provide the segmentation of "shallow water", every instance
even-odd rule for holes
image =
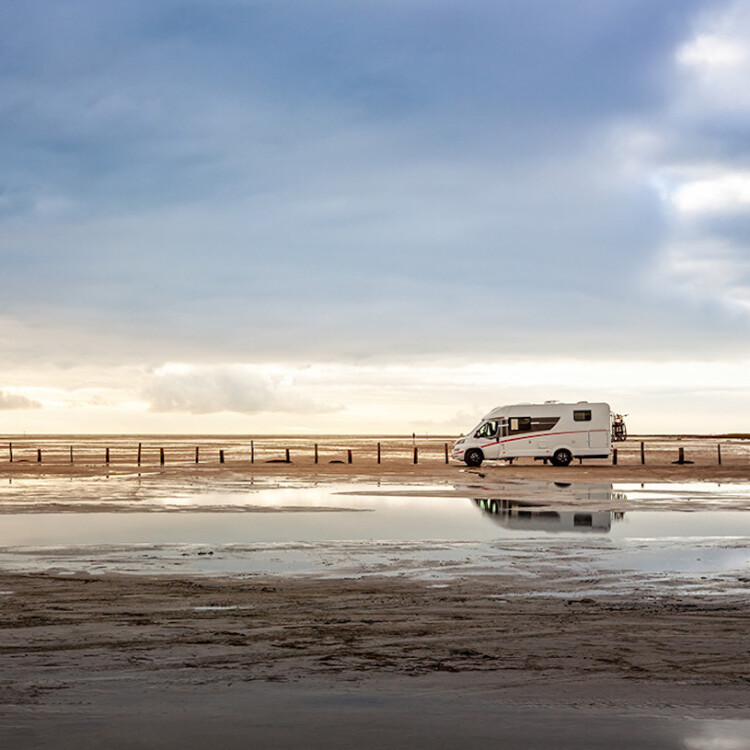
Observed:
[[[349,497],[320,489],[295,491],[267,490],[256,493],[250,506],[215,506],[221,510],[182,512],[162,512],[10,513],[2,515],[0,547],[134,544],[203,544],[212,545],[254,543],[381,542],[418,542],[427,541],[474,542],[545,539],[551,536],[601,536],[611,540],[690,538],[740,539],[750,537],[750,513],[743,511],[640,511],[618,512],[586,509],[556,510],[519,506],[506,510],[465,498],[423,497]]]
[[[18,480],[0,489],[0,566],[6,569],[146,573],[182,572],[194,574],[405,575],[436,580],[459,575],[496,574],[542,578],[557,590],[616,591],[628,586],[646,586],[683,592],[730,593],[745,588],[750,577],[750,511],[725,509],[735,501],[742,506],[750,497],[750,485],[551,485],[539,482],[514,482],[499,486],[462,484],[429,486],[337,483],[318,486],[275,486],[242,482],[170,484],[131,477],[108,480]],[[695,502],[696,511],[605,509],[631,506],[636,498],[649,507],[667,508],[670,501]],[[700,510],[719,498],[723,510]],[[581,586],[588,579],[596,579],[596,585]]]

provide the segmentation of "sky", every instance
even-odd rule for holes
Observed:
[[[0,16],[0,433],[319,433],[460,434],[497,404],[551,399],[605,401],[628,416],[631,432],[750,432],[750,8],[750,0],[491,0],[315,0],[4,0]]]

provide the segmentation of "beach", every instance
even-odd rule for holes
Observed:
[[[44,460],[0,463],[0,512],[8,535],[17,523],[24,540],[1,549],[0,726],[4,747],[146,747],[157,738],[195,748],[215,740],[225,747],[241,747],[252,737],[262,746],[371,747],[408,742],[415,747],[478,747],[503,738],[510,746],[609,747],[749,747],[748,537],[731,529],[750,509],[748,443],[737,440],[716,464],[716,439],[654,440],[640,465],[640,440],[622,446],[617,465],[599,460],[559,469],[527,461],[472,469],[441,460],[443,440],[427,441],[415,465],[410,438],[378,465],[372,448],[354,448],[353,463],[314,463],[309,442],[292,447],[292,463],[272,463],[285,440],[249,459],[227,438],[225,463],[192,462],[195,439],[171,439],[165,466],[122,460],[123,443],[106,464],[99,459],[110,438],[90,442],[90,459],[67,465],[62,445],[43,444]],[[320,529],[315,537],[265,536],[278,520],[295,529]],[[730,531],[695,531],[695,521],[726,518]],[[83,528],[87,518],[103,522],[81,540],[63,530]],[[649,532],[670,518],[686,530]],[[346,440],[338,440],[326,455],[346,457]],[[603,528],[562,529],[568,518]],[[673,464],[680,444],[693,464]],[[63,540],[53,549],[38,535],[46,533]],[[136,537],[119,538],[130,518]],[[517,528],[531,520],[536,532]],[[364,523],[362,539],[351,536]]]
[[[465,465],[444,457],[457,437],[453,436],[415,437],[373,436],[146,436],[114,435],[0,436],[0,469],[3,477],[30,475],[75,477],[137,472],[158,472],[161,476],[222,475],[229,473],[251,476],[297,477],[311,481],[330,477],[450,481]],[[575,459],[569,467],[554,467],[532,459],[517,459],[512,465],[501,462],[485,462],[479,471],[503,472],[501,476],[559,481],[750,481],[750,436],[705,436],[659,435],[634,437],[616,444],[617,464],[611,459]],[[686,463],[678,463],[681,449]]]

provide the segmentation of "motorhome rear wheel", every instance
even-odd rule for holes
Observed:
[[[571,462],[573,457],[571,452],[566,449],[559,449],[553,454],[552,461],[553,465],[558,466],[568,466]]]

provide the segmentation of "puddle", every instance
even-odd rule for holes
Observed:
[[[251,607],[241,607],[238,605],[204,605],[200,606],[195,606],[191,608],[194,611],[204,611],[209,612],[226,611],[230,611],[242,609],[244,610],[251,609]]]
[[[614,540],[683,537],[750,537],[750,512],[725,510],[697,511],[614,511],[583,508],[555,508],[548,503],[526,500],[471,498],[460,496],[408,495],[409,488],[402,486],[384,493],[376,486],[360,489],[356,495],[341,490],[346,484],[321,487],[212,491],[205,491],[148,499],[149,506],[159,506],[160,512],[128,504],[127,513],[113,504],[104,512],[99,504],[96,511],[58,510],[59,502],[45,503],[45,513],[40,512],[38,501],[29,512],[2,513],[0,527],[0,546],[65,546],[125,544],[222,544],[351,541],[357,542],[474,541],[544,538],[550,535],[595,535]]]
[[[497,575],[535,578],[550,583],[539,591],[574,589],[617,592],[633,586],[676,591],[726,592],[747,589],[750,571],[750,484],[640,485],[555,485],[543,482],[472,483],[471,476],[454,485],[397,485],[337,483],[308,486],[282,486],[236,480],[169,484],[163,480],[129,477],[112,481],[77,481],[60,486],[60,480],[14,481],[0,491],[0,567],[7,569],[71,571],[227,575],[281,574],[330,576],[405,575],[435,581],[463,575]],[[596,586],[582,582],[595,577]]]

